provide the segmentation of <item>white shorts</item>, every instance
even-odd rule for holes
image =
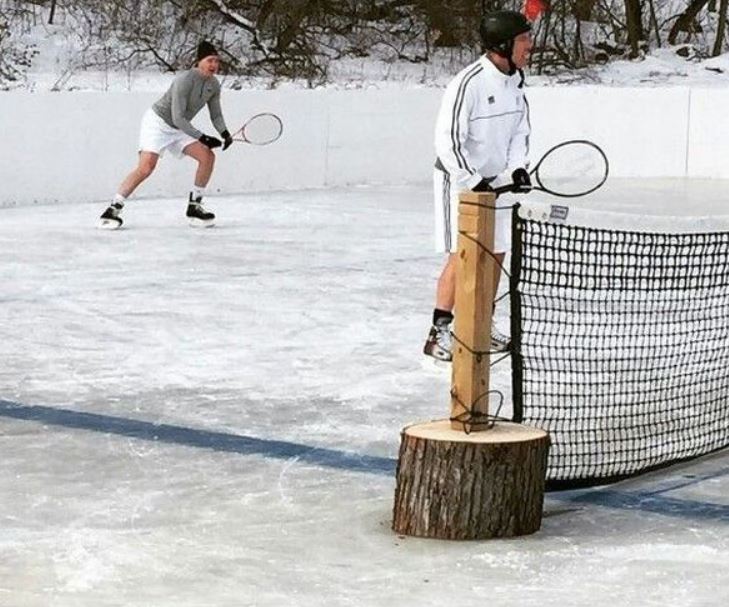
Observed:
[[[152,152],[161,156],[168,150],[178,157],[182,157],[184,148],[197,140],[181,130],[169,125],[150,108],[145,113],[142,119],[139,138],[139,151]]]
[[[461,189],[451,183],[450,175],[436,168],[433,173],[434,193],[435,242],[436,252],[442,253],[444,252],[453,253],[457,251],[459,194]],[[494,253],[504,253],[509,251],[511,247],[511,224],[512,206],[515,202],[513,195],[501,195],[497,202],[496,221],[494,239]]]

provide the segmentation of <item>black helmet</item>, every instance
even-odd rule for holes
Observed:
[[[529,32],[532,28],[531,24],[523,14],[515,11],[504,10],[488,13],[482,17],[480,25],[480,35],[484,51],[488,50],[510,59],[512,54],[514,38],[523,33]]]

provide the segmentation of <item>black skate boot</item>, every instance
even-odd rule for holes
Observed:
[[[191,192],[189,199],[186,215],[188,218],[190,225],[194,227],[210,227],[214,226],[215,218],[215,214],[205,209],[202,203],[202,196],[193,199]]]
[[[112,230],[120,228],[123,224],[123,220],[121,217],[121,213],[123,209],[123,206],[113,202],[102,214],[99,219],[98,228]]]

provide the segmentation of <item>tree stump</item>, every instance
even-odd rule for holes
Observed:
[[[403,430],[397,470],[396,487],[392,529],[400,534],[432,538],[461,540],[519,536],[536,532],[541,525],[549,439],[547,433],[535,428],[508,422],[496,422],[491,430],[467,434],[451,428],[449,419],[410,425]]]

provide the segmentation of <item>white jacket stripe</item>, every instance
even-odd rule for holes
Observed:
[[[459,86],[456,96],[453,108],[452,120],[451,137],[453,152],[456,158],[459,168],[467,170],[471,174],[476,172],[469,166],[462,149],[461,144],[461,128],[460,119],[467,87],[472,78],[483,69],[480,64],[476,64],[473,69],[466,73]]]

